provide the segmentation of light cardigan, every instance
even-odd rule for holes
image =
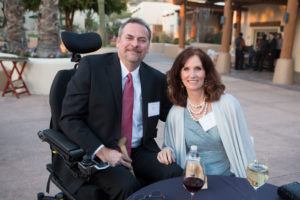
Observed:
[[[212,103],[212,110],[214,114],[218,130],[225,150],[230,163],[230,171],[238,177],[246,177],[246,168],[248,163],[255,159],[255,153],[253,145],[247,126],[244,115],[238,100],[229,94],[223,94],[220,99],[220,100]],[[168,115],[165,126],[164,141],[163,147],[171,148],[176,159],[177,164],[183,168],[185,167],[186,153],[186,145],[184,131],[184,108],[179,106],[173,106]]]

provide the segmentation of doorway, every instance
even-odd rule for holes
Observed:
[[[271,39],[269,38],[270,34],[272,34],[280,32],[280,27],[278,26],[279,27],[275,26],[277,27],[259,27],[253,28],[253,41],[252,43],[255,48],[257,44],[257,42],[260,38],[261,39],[264,34],[268,35],[267,36],[267,40]]]

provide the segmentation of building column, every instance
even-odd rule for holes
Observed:
[[[294,80],[294,63],[292,57],[292,53],[295,33],[297,16],[298,8],[299,4],[298,0],[288,0],[287,6],[287,10],[284,16],[284,20],[285,24],[284,28],[283,39],[282,48],[280,56],[276,63],[273,79],[273,83],[280,84],[293,84]]]
[[[235,33],[235,37],[236,39],[239,35],[240,32],[241,34],[241,12],[242,14],[241,9],[237,9],[239,10],[236,10],[236,22]]]
[[[227,74],[230,72],[231,64],[231,57],[229,53],[230,45],[231,34],[232,20],[232,0],[225,0],[224,12],[223,29],[223,30],[220,52],[219,51],[218,59],[216,65],[216,70],[221,74]]]
[[[180,21],[179,27],[180,25],[179,38],[179,47],[181,48],[185,48],[185,44],[186,30],[186,0],[184,0],[182,4],[180,6],[179,17],[180,15],[180,19],[179,23]]]
[[[195,41],[196,41],[197,31],[196,22],[197,24],[196,19],[196,14],[198,13],[194,12],[192,14],[192,19],[191,24],[192,28],[191,26],[190,38],[194,40]]]

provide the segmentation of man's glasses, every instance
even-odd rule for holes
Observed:
[[[139,194],[134,197],[134,200],[145,200],[150,199],[165,200],[166,198],[166,196],[159,191],[153,191],[155,192],[151,192],[151,194],[146,194],[148,195],[143,194]]]

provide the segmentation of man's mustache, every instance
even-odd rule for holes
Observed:
[[[137,48],[133,48],[131,49],[127,49],[127,51],[133,51],[137,53],[141,53],[141,50]]]

